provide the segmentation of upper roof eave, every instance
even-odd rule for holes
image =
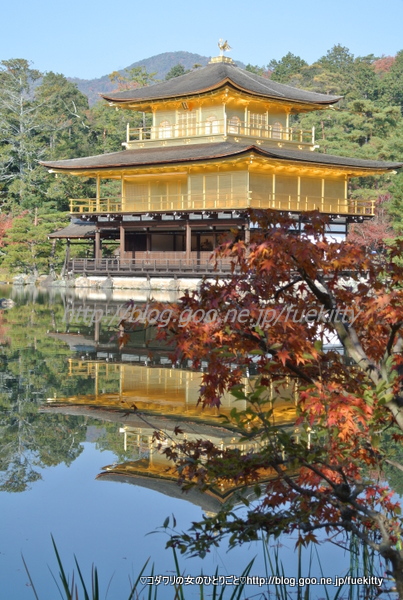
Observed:
[[[326,106],[339,101],[341,97],[307,91],[273,81],[241,69],[233,64],[221,63],[214,63],[172,79],[141,88],[114,93],[101,95],[104,99],[115,104],[145,104],[165,100],[171,100],[196,96],[218,90],[229,85],[242,92],[257,97],[284,102],[299,103],[311,106]]]
[[[282,103],[305,105],[311,107],[331,106],[342,99],[342,96],[330,96],[323,100],[308,101],[302,99],[282,98],[278,96],[266,94],[266,95],[251,91],[236,84],[227,78],[218,84],[209,88],[201,89],[196,92],[185,92],[181,94],[177,93],[163,97],[147,97],[135,99],[136,98],[125,99],[101,94],[101,97],[110,103],[116,105],[128,105],[132,106],[135,104],[141,105],[154,104],[164,101],[179,101],[184,98],[196,98],[210,93],[217,92],[226,87],[231,87],[237,91],[259,99],[271,100]]]

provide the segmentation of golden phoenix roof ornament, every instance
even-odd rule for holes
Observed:
[[[219,39],[218,46],[220,50],[220,56],[224,56],[224,52],[227,52],[231,50],[232,49],[228,43],[227,40]]]

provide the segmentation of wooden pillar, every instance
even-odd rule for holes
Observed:
[[[94,340],[97,344],[99,342],[100,334],[100,319],[96,318],[95,317],[94,328]]]
[[[187,221],[186,224],[186,260],[189,261],[191,257],[191,229],[189,221]]]
[[[67,238],[66,253],[66,265],[69,262],[70,258],[71,241],[70,238]]]
[[[64,264],[62,270],[61,276],[64,277],[65,277],[68,269],[68,265],[70,258],[70,247],[71,243],[70,238],[67,238],[66,247],[65,257]]]
[[[245,242],[246,246],[249,246],[250,242],[250,228],[249,223],[246,223],[244,227],[245,238]]]
[[[314,207],[313,208],[318,209],[322,212],[323,212],[324,205],[325,199],[325,180],[326,179],[322,178],[321,193],[321,206],[319,207],[316,206]],[[311,209],[312,211],[312,207]]]
[[[94,393],[95,391],[95,397],[98,397],[99,391],[99,364],[97,361],[95,364],[95,388]]]
[[[126,209],[125,186],[124,176],[122,173],[121,178],[121,209],[124,213]]]
[[[100,259],[102,255],[101,246],[101,233],[99,229],[97,229],[95,233],[95,246],[94,251],[95,255],[95,259]]]
[[[299,211],[304,210],[308,210],[306,206],[301,206],[301,178],[299,175],[297,178],[297,210]]]
[[[120,259],[123,259],[125,255],[125,229],[121,221],[119,228],[120,238],[119,255]]]
[[[100,212],[100,176],[101,175],[97,174],[96,179],[96,212]]]

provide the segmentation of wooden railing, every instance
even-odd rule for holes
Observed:
[[[176,259],[150,258],[133,259],[107,258],[100,258],[98,259],[71,259],[67,265],[67,270],[72,273],[77,274],[94,275],[98,274],[103,275],[142,275],[172,277],[176,275],[181,276],[191,276],[216,275],[229,274],[231,271],[231,260],[219,260],[216,262],[204,258],[196,259],[191,258],[187,259],[180,258]]]
[[[205,136],[209,137],[217,135],[221,136],[226,135],[252,137],[260,139],[265,139],[315,145],[315,128],[308,130],[291,127],[283,127],[278,124],[266,125],[257,125],[241,121],[235,123],[228,119],[226,120],[208,120],[185,124],[174,124],[133,128],[127,125],[126,141],[129,145],[132,142],[142,142],[150,140],[162,140]]]
[[[70,199],[70,213],[75,214],[83,214],[96,213],[100,214],[131,213],[151,213],[181,211],[188,212],[206,210],[244,210],[249,208],[264,209],[272,209],[281,211],[300,212],[318,210],[325,214],[330,214],[370,216],[374,215],[375,200],[368,200],[352,199],[281,194],[260,194],[250,192],[246,194],[205,194],[201,195],[189,194],[147,196],[127,199],[123,197],[113,198]]]

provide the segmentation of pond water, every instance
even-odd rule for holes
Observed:
[[[221,489],[209,495],[182,494],[164,457],[153,449],[151,438],[155,428],[165,431],[168,436],[178,422],[190,438],[204,436],[226,446],[237,442],[224,430],[213,410],[201,414],[196,404],[200,374],[187,369],[171,369],[169,353],[146,332],[137,333],[121,353],[118,349],[115,334],[119,315],[128,297],[93,292],[65,293],[40,291],[36,288],[0,288],[0,296],[13,298],[14,306],[0,311],[0,409],[1,413],[0,490],[0,599],[31,600],[35,598],[22,558],[26,562],[40,600],[59,597],[50,570],[58,580],[58,569],[51,539],[53,535],[67,572],[72,573],[75,555],[88,583],[93,563],[98,569],[103,597],[119,600],[129,597],[130,581],[134,581],[148,558],[155,564],[154,575],[175,576],[172,553],[164,549],[167,538],[161,527],[167,517],[175,515],[178,530],[184,530],[206,512],[214,512],[230,491]],[[221,576],[239,576],[250,560],[257,556],[250,575],[263,577],[266,573],[261,546],[257,544],[226,552],[226,548],[213,549],[205,560],[180,558],[182,572],[189,576],[214,575],[217,567]],[[324,546],[321,550],[322,569],[327,577],[342,576],[349,559],[340,554],[334,560],[334,550]],[[284,540],[281,552],[286,576],[296,576],[295,540]],[[173,587],[160,585],[157,598],[175,598]],[[251,585],[244,597],[263,598],[263,591]],[[188,587],[186,599],[200,596],[196,585]],[[104,320],[93,323],[93,310],[103,310]],[[223,412],[230,410],[230,399],[224,399]],[[79,307],[88,308],[88,313],[77,313]],[[139,411],[135,413],[131,410],[134,401]],[[137,297],[135,301],[144,302],[147,297]]]

